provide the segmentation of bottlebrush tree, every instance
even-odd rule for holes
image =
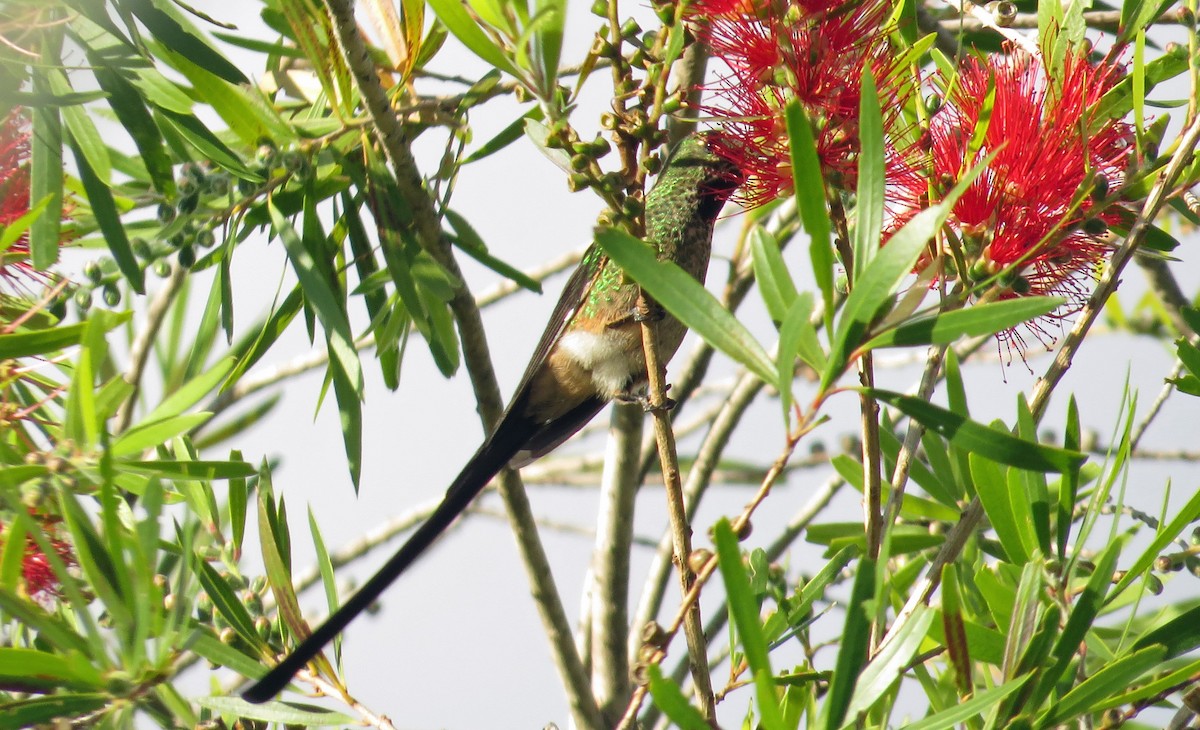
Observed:
[[[1191,728],[1200,709],[1200,498],[1194,434],[1200,391],[1194,225],[1200,224],[1200,47],[1194,2],[948,4],[878,0],[598,0],[589,9],[560,0],[262,0],[250,3],[48,0],[0,9],[0,727],[482,726],[856,728]],[[385,618],[364,617],[266,704],[240,697],[350,594],[343,578],[430,514],[417,482],[451,478],[505,408],[497,376],[524,364],[525,317],[549,317],[559,272],[575,265],[590,239],[641,288],[648,310],[678,318],[695,334],[667,370],[671,411],[618,403],[572,447],[501,477],[458,529],[384,600]],[[646,197],[675,143],[697,128],[743,181],[720,219],[707,289],[646,248]],[[472,528],[499,501],[515,538],[492,547]],[[661,371],[647,373],[647,402],[667,400]],[[651,363],[659,316],[638,317]],[[378,494],[394,495],[398,517],[380,521]],[[324,414],[310,425],[288,408]]]

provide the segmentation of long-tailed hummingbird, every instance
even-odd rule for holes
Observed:
[[[263,702],[279,693],[303,666],[365,609],[445,531],[501,469],[522,467],[557,447],[586,424],[610,399],[635,400],[647,379],[638,308],[640,288],[593,243],[567,283],[513,397],[495,429],[450,485],[442,502],[396,553],[342,606],[276,666],[242,695],[250,702]],[[660,259],[671,260],[702,283],[708,267],[714,223],[726,201],[742,180],[739,169],[716,151],[717,137],[712,133],[696,133],[684,139],[673,149],[645,202],[646,240],[656,248]],[[665,363],[683,340],[685,326],[666,315],[657,324],[658,348]]]

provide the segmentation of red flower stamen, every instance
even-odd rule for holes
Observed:
[[[1087,299],[1086,279],[1093,277],[1110,248],[1104,239],[1108,226],[1117,223],[1121,215],[1106,192],[1093,196],[1093,189],[1114,190],[1122,184],[1129,162],[1133,131],[1121,121],[1097,118],[1093,110],[1098,100],[1120,80],[1120,67],[1110,63],[1091,64],[1082,52],[1068,54],[1060,81],[1051,82],[1041,59],[1011,47],[1006,54],[964,61],[944,106],[932,118],[924,139],[913,149],[888,160],[893,231],[926,206],[957,179],[992,153],[996,154],[955,205],[947,224],[951,235],[960,242],[974,278],[985,278],[1009,268],[1002,299],[1034,293],[1066,296],[1068,303],[1050,317],[1060,319],[1078,311]],[[1046,346],[1053,341],[1039,323],[1032,323],[1028,330]],[[1001,337],[1024,354],[1024,341],[1018,332],[1005,332]],[[988,125],[977,150],[972,148],[972,139],[981,124]],[[993,99],[990,120],[981,121],[989,94]]]
[[[855,185],[860,91],[863,68],[870,68],[880,86],[881,106],[891,118],[901,105],[894,78],[892,55],[888,53],[885,25],[889,6],[881,0],[777,0],[760,4],[726,0],[698,0],[689,14],[701,25],[700,33],[724,68],[709,90],[715,101],[704,110],[717,118],[727,134],[724,153],[749,177],[739,197],[749,206],[761,205],[790,192],[792,184],[789,145],[782,111],[793,98],[799,102],[814,125],[818,152],[829,182],[849,189]]]

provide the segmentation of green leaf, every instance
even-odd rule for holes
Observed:
[[[43,213],[34,220],[30,228],[30,248],[31,262],[35,269],[45,270],[57,261],[61,235],[61,222],[63,211],[63,193],[62,124],[58,107],[49,105],[33,106],[30,142],[30,180],[29,201],[47,201]],[[58,42],[45,42],[42,62],[49,68],[57,65],[55,46],[61,44],[61,31],[42,34],[46,41],[56,37]],[[47,74],[33,73],[33,87],[35,91],[46,91]]]
[[[317,726],[348,725],[356,724],[356,719],[339,712],[308,704],[292,702],[275,701],[258,704],[252,704],[238,697],[224,696],[194,698],[198,705],[220,712],[233,714],[239,717],[258,721],[279,723],[285,725]]]
[[[86,323],[63,325],[41,331],[11,334],[0,334],[0,359],[16,359],[30,356],[50,354],[67,347],[77,345],[87,325]]]
[[[48,613],[37,604],[30,600],[17,595],[15,591],[5,587],[0,587],[0,612],[24,626],[37,632],[40,641],[45,642],[63,651],[70,650],[86,653],[91,649],[86,638],[79,634],[75,628],[59,617]]]
[[[283,533],[286,524],[274,507],[269,470],[265,462],[259,472],[258,523],[261,549],[268,581],[279,608],[280,615],[295,637],[306,637],[310,632],[303,618],[293,586],[290,565],[290,557],[281,543],[286,543],[286,537]]]
[[[1009,498],[1009,489],[1002,470],[995,462],[986,457],[976,453],[969,453],[969,459],[972,478],[985,511],[1005,552],[1008,561],[1018,565],[1023,565],[1029,561],[1030,555],[1026,549],[1022,534],[1023,529],[1030,527],[1019,522],[1014,514],[1012,504]]]
[[[1099,671],[1075,685],[1059,700],[1053,703],[1052,708],[1038,718],[1038,727],[1058,727],[1077,717],[1094,713],[1097,704],[1139,683],[1145,674],[1161,667],[1166,653],[1163,646],[1150,646],[1117,659],[1106,662]]]
[[[878,389],[864,389],[867,393],[896,407],[926,427],[947,439],[956,448],[1002,464],[1036,471],[1060,473],[1077,467],[1087,459],[1085,454],[1026,441],[983,425],[922,399]]]
[[[748,368],[766,383],[780,389],[776,368],[767,354],[742,323],[726,309],[697,281],[672,262],[659,261],[651,247],[623,231],[602,227],[596,231],[596,241],[614,261],[670,313],[712,345]]]
[[[216,611],[237,633],[248,645],[258,650],[267,648],[254,626],[254,620],[228,583],[227,578],[222,576],[207,562],[198,556],[194,556],[194,564],[197,577],[211,600]]]
[[[831,239],[831,224],[826,204],[826,194],[820,161],[811,125],[799,101],[794,99],[786,107],[785,116],[788,133],[795,198],[804,227],[810,237],[810,259],[815,280],[822,294],[827,332],[832,332],[834,305],[834,257]]]
[[[862,275],[879,250],[884,210],[884,195],[885,191],[883,121],[874,77],[868,66],[862,71],[859,117],[859,142],[857,195],[853,269],[855,282]]]
[[[876,600],[876,562],[865,558],[859,561],[849,601],[846,605],[846,618],[832,679],[821,712],[825,730],[835,730],[842,726],[860,673],[867,661],[872,619],[872,607]]]
[[[228,375],[236,362],[231,358],[227,357],[218,361],[208,370],[185,383],[167,397],[146,416],[144,422],[150,422],[179,415],[197,403],[219,385]]]
[[[935,713],[917,722],[905,725],[905,730],[948,730],[968,720],[985,716],[988,710],[1020,689],[1029,679],[1029,675],[1013,679],[1000,685],[979,692],[970,699],[956,703],[944,710]]]
[[[43,694],[61,688],[80,690],[91,690],[103,688],[104,682],[99,672],[88,662],[72,662],[57,654],[25,648],[0,647],[0,685],[4,690]]]
[[[1171,659],[1182,655],[1200,646],[1200,606],[1194,606],[1142,635],[1133,645],[1133,650],[1139,650],[1156,645],[1162,645],[1168,650],[1165,659]]]
[[[755,686],[761,724],[768,730],[781,729],[783,725],[760,615],[760,607],[751,587],[737,539],[728,520],[723,518],[713,527],[713,537],[719,562],[719,567],[726,590],[730,617],[737,630]]]
[[[1177,539],[1190,524],[1200,518],[1200,491],[1197,491],[1165,526],[1160,526],[1151,542],[1122,576],[1111,593],[1109,600],[1113,600],[1136,580],[1140,579],[1173,540]]]
[[[165,128],[176,133],[194,147],[203,156],[237,177],[254,182],[262,182],[261,177],[244,165],[239,157],[198,119],[194,115],[181,113],[160,106],[155,114]]]
[[[60,694],[44,697],[37,697],[0,704],[0,730],[16,730],[41,725],[56,719],[69,719],[89,714],[104,707],[112,700],[108,693],[82,693],[80,694]]]
[[[446,28],[466,47],[493,67],[500,69],[520,80],[524,78],[522,73],[512,62],[504,50],[494,44],[488,36],[467,12],[461,0],[429,0],[429,4]]]
[[[249,464],[241,462],[193,460],[164,460],[150,461],[132,461],[122,462],[122,468],[138,473],[156,475],[163,478],[182,480],[217,480],[251,476],[256,473],[254,468]]]
[[[117,457],[131,456],[163,444],[198,427],[212,417],[212,413],[203,412],[166,418],[161,420],[141,423],[125,432],[113,443],[111,453]]]
[[[1031,296],[986,303],[908,320],[876,336],[862,348],[875,349],[883,347],[896,347],[949,344],[963,337],[972,337],[995,334],[1055,310],[1065,301],[1062,297]]]
[[[186,28],[174,17],[161,9],[150,0],[121,0],[118,4],[135,15],[145,26],[150,33],[166,47],[187,58],[200,67],[232,84],[250,84],[249,79],[232,63],[202,39]]]
[[[258,660],[244,653],[237,648],[224,643],[207,628],[195,631],[188,647],[198,655],[220,666],[226,667],[250,679],[259,679],[267,673],[267,668]]]
[[[778,242],[762,225],[755,225],[751,230],[749,236],[755,278],[770,316],[777,323],[782,323],[797,296],[797,290],[781,254]]]
[[[797,356],[819,373],[825,364],[824,353],[821,349],[815,330],[810,321],[813,304],[811,294],[807,293],[796,297],[783,319],[780,330],[777,359],[779,383],[783,386],[780,390],[781,404],[785,420],[789,419],[793,396],[791,387],[795,360]]]
[[[854,718],[869,709],[903,678],[906,670],[925,638],[935,617],[935,611],[920,603],[900,628],[861,671],[845,714]]]
[[[652,664],[647,667],[648,679],[648,687],[655,705],[681,730],[711,730],[711,726],[699,709],[692,706],[679,687],[669,678],[663,676],[661,669],[657,664]]]
[[[360,362],[353,341],[347,316],[342,300],[334,291],[329,282],[321,273],[316,262],[295,230],[270,199],[268,205],[273,225],[287,251],[290,262],[297,275],[306,300],[314,309],[328,335],[331,358],[337,360],[355,391],[361,392],[363,382]]]

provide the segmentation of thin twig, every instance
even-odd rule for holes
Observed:
[[[134,387],[118,409],[114,433],[122,433],[129,427],[140,392],[141,379],[158,333],[175,298],[187,279],[188,269],[177,264],[172,269],[170,275],[147,308],[147,321],[131,345],[129,369],[123,378]]]
[[[642,322],[642,339],[648,379],[647,387],[648,407],[652,414],[655,435],[658,445],[671,529],[674,559],[683,595],[691,593],[696,581],[690,562],[691,548],[691,528],[684,500],[675,441],[666,407],[665,365],[660,361],[657,340],[657,326],[648,318]],[[715,702],[708,667],[706,642],[697,598],[687,606],[683,616],[683,623],[694,687],[703,713],[711,722],[715,722]],[[638,311],[649,311],[651,305],[643,294],[638,303]]]

